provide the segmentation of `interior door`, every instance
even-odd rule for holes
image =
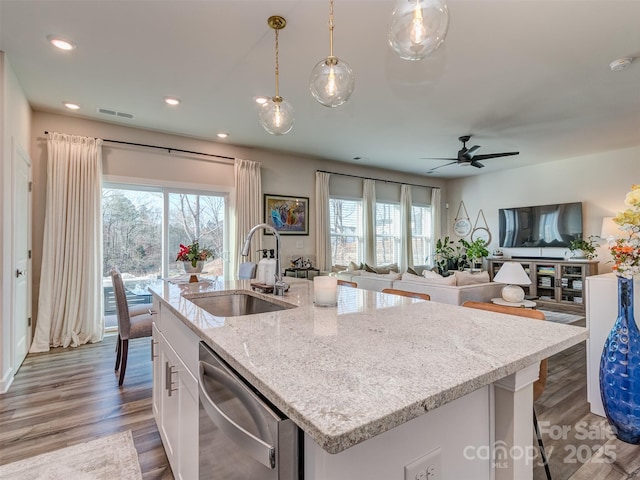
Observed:
[[[31,338],[30,318],[31,314],[30,293],[30,243],[31,208],[30,197],[31,161],[25,152],[18,146],[14,146],[13,165],[14,169],[13,182],[13,213],[14,217],[13,226],[14,273],[12,342],[13,346],[13,358],[14,372],[18,370],[27,354]]]

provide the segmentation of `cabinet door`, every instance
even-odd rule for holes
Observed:
[[[179,471],[177,477],[182,480],[198,479],[199,450],[198,445],[199,423],[199,402],[197,384],[197,380],[193,377],[184,364],[179,367],[179,424],[180,431],[179,436]]]
[[[163,370],[161,362],[161,342],[162,336],[159,331],[155,322],[154,322],[152,326],[151,352],[152,360],[152,377],[153,381],[152,388],[152,408],[156,424],[159,426],[161,422],[161,417],[160,412],[162,399],[163,385],[163,380],[162,376]]]
[[[160,430],[164,441],[165,451],[174,474],[178,471],[179,435],[179,391],[178,364],[179,360],[176,354],[166,340],[163,338],[161,354],[162,382],[163,387],[162,394]]]
[[[541,300],[553,301],[556,300],[556,295],[555,291],[556,283],[556,265],[553,263],[535,263],[535,280],[536,296]]]
[[[561,293],[560,300],[563,302],[568,302],[572,304],[583,305],[583,292],[585,277],[585,265],[566,265],[564,264],[560,266],[561,271],[560,280],[560,285]]]

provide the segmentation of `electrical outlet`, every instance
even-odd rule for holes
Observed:
[[[442,480],[441,453],[441,448],[439,447],[408,464],[404,468],[404,480]]]

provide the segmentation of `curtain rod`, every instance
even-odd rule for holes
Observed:
[[[316,170],[316,172],[327,173],[334,175],[338,175],[362,179],[371,180],[388,183],[393,183],[403,185],[407,185],[417,187],[425,188],[440,189],[440,187],[423,185],[414,184],[389,180],[378,179],[369,177],[365,177],[349,174],[340,173],[327,171],[323,170]]]
[[[186,153],[206,156],[230,160],[235,160],[235,158],[231,157],[213,154],[199,152],[180,149],[146,144],[137,143],[106,139],[102,139],[103,142],[107,142],[126,145],[158,149],[165,150],[169,153],[174,152]],[[43,133],[47,134],[50,132],[46,131]]]

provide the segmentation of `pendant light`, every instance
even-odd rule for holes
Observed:
[[[388,39],[390,45],[403,60],[420,60],[434,51],[443,43],[447,33],[449,18],[448,10],[445,0],[397,0],[392,16]]]
[[[279,95],[279,49],[278,38],[279,30],[283,29],[286,25],[286,20],[280,16],[272,16],[268,18],[268,26],[275,30],[275,81],[276,89],[275,96],[269,99],[259,107],[259,120],[264,129],[269,133],[275,135],[282,135],[287,133],[292,129],[294,121],[294,111],[292,106]]]
[[[322,105],[330,107],[336,107],[342,105],[348,100],[354,89],[355,85],[355,78],[353,72],[348,64],[334,56],[333,51],[333,32],[334,28],[333,15],[333,0],[330,0],[329,30],[330,36],[330,55],[316,64],[311,73],[310,84],[310,90],[315,99]]]

